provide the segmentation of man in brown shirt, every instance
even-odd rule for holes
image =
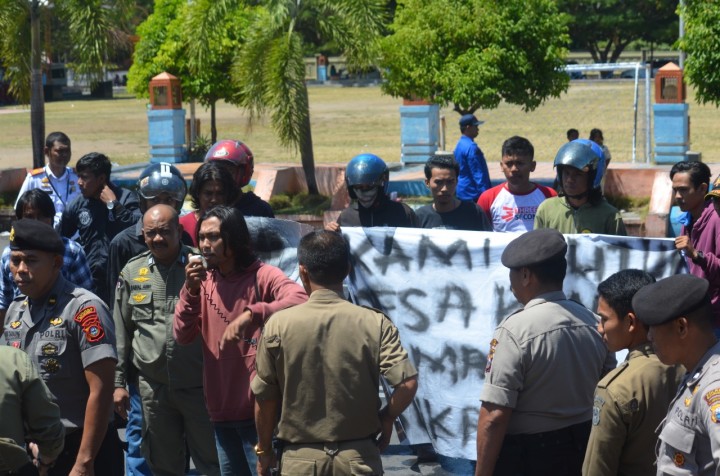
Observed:
[[[349,250],[341,234],[327,231],[318,231],[303,237],[298,248],[300,277],[310,297],[308,302],[276,313],[266,323],[256,357],[257,375],[251,383],[256,399],[256,423],[259,441],[256,447],[259,474],[266,475],[275,464],[275,457],[271,450],[271,441],[278,415],[278,438],[285,443],[280,463],[281,474],[314,474],[319,475],[382,474],[380,452],[388,446],[394,420],[411,402],[417,389],[417,372],[401,345],[397,329],[388,318],[379,311],[354,305],[342,297],[342,283],[349,270]],[[377,393],[381,374],[395,390],[382,410]]]

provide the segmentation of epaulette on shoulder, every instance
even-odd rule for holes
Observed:
[[[628,363],[627,360],[614,369],[613,369],[606,375],[602,378],[598,384],[598,387],[605,388],[609,387],[611,383],[623,374],[629,367]]]
[[[42,167],[34,169],[30,172],[31,176],[35,176],[40,174],[44,172],[44,167]]]

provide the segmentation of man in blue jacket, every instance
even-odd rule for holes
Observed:
[[[462,134],[454,151],[454,156],[460,167],[460,173],[456,193],[458,199],[476,203],[481,193],[491,187],[488,169],[484,155],[474,140],[478,135],[478,126],[484,123],[472,114],[467,114],[462,116],[459,122],[460,128]]]

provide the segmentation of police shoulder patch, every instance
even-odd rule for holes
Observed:
[[[40,174],[44,172],[44,167],[39,167],[41,168],[36,168],[34,169],[30,172],[31,176],[35,176]]]
[[[717,403],[720,402],[720,388],[716,388],[711,390],[705,394],[704,399],[706,402],[708,406],[712,406]]]
[[[492,363],[494,356],[495,351],[498,344],[498,340],[493,338],[490,344],[490,350],[488,354],[486,367],[485,369],[485,373],[490,373],[492,367]]]
[[[89,306],[82,309],[75,315],[73,320],[81,326],[88,342],[92,342],[93,343],[101,340],[105,335],[105,333],[95,306]]]

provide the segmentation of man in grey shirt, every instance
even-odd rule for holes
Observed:
[[[580,304],[567,299],[562,289],[567,267],[566,255],[567,245],[561,233],[551,229],[540,229],[528,232],[511,242],[502,253],[501,262],[508,268],[512,292],[524,308],[503,320],[495,331],[488,357],[477,434],[477,463],[476,476],[531,474],[580,475],[591,424],[594,389],[602,375],[615,366],[615,359],[609,352],[596,328],[598,323],[597,316]]]

